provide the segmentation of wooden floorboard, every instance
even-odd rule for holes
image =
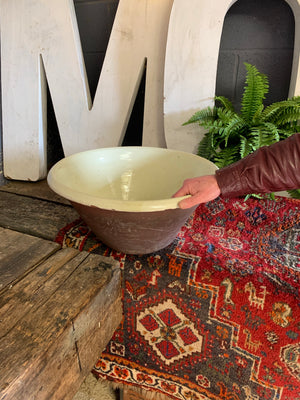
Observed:
[[[53,202],[6,192],[0,190],[0,226],[6,228],[31,235],[50,240],[54,240],[59,230],[66,225],[76,219],[78,215],[74,209],[70,206],[65,204],[60,204]]]
[[[51,201],[59,203],[64,204],[70,205],[69,201],[58,195],[50,189],[48,185],[46,180],[35,182],[13,181],[8,181],[6,185],[0,186],[0,191],[5,192],[21,195],[38,199]]]
[[[12,288],[6,286],[6,291],[0,292],[0,304],[3,312],[0,321],[0,329],[8,327],[0,339],[0,398],[11,400],[38,399],[43,400],[70,400],[73,396],[105,347],[122,318],[120,269],[117,262],[108,258],[85,252],[79,252],[73,249],[62,249],[40,264],[28,274],[23,275]],[[6,307],[11,312],[5,312]],[[12,290],[14,295],[9,295]],[[41,246],[36,244],[37,249]]]
[[[51,254],[60,248],[59,244],[41,239],[37,237],[26,235],[8,229],[0,228],[0,234],[1,238],[0,245],[0,290],[7,285],[14,283],[18,276],[22,275],[27,271],[34,267],[36,263],[41,261],[41,254],[43,254],[45,259]]]
[[[35,262],[35,269],[33,266],[34,260],[26,264],[30,267],[31,271],[26,270],[27,274],[20,273],[18,280],[11,283],[10,290],[3,290],[0,293],[0,338],[6,335],[18,322],[22,318],[29,313],[33,312],[33,310],[39,307],[51,297],[59,282],[63,282],[74,272],[74,266],[70,261],[79,254],[75,249],[68,248],[58,251],[60,247],[58,247],[57,251],[44,261],[40,263]],[[40,257],[42,261],[46,256],[40,243],[36,243],[36,253],[41,249]]]

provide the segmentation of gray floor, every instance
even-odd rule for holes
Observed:
[[[117,399],[116,395],[114,391],[109,384],[105,381],[101,381],[96,379],[93,374],[89,374],[85,381],[84,381],[76,395],[74,396],[73,400],[115,400]]]

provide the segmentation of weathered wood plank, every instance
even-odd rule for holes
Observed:
[[[46,302],[25,315],[7,335],[0,339],[0,366],[1,370],[0,399],[17,400],[26,398],[42,400],[49,399],[66,400],[71,399],[88,372],[99,355],[100,350],[104,348],[121,319],[120,269],[115,261],[113,267],[110,259],[96,255],[85,253],[86,259],[82,259],[84,253],[80,253],[68,262],[76,266],[73,273],[57,288]]]
[[[51,202],[0,191],[0,226],[20,232],[26,233],[35,236],[50,240],[54,240],[56,235],[61,228],[76,219],[78,215],[74,209],[70,206],[55,203]]]
[[[53,192],[49,187],[46,180],[35,182],[30,182],[16,181],[7,181],[6,185],[0,186],[0,191],[31,197],[39,199],[51,201],[63,204],[70,205],[70,202],[62,197]]]
[[[55,253],[44,262],[36,267],[30,274],[25,275],[22,279],[5,291],[0,294],[0,338],[4,336],[28,313],[36,309],[46,302],[57,288],[72,274],[79,261],[79,257],[83,260],[88,256],[84,253],[79,256],[77,250],[71,248],[67,248]],[[77,256],[76,264],[68,262],[76,256]],[[44,258],[43,248],[41,250],[40,257]]]
[[[121,321],[122,315],[121,295],[113,303],[111,296],[106,298],[106,303],[102,302],[106,297],[99,295],[95,300],[95,314],[91,313],[82,323],[86,326],[86,330],[77,341],[76,330],[76,322],[72,338],[73,354],[70,350],[70,340],[66,333],[64,336],[66,342],[61,344],[61,348],[51,348],[47,353],[47,360],[45,365],[48,375],[50,371],[63,370],[64,376],[53,376],[47,377],[42,388],[34,382],[31,386],[27,386],[26,396],[22,398],[22,392],[20,397],[14,397],[13,400],[28,398],[33,395],[32,399],[40,400],[71,400],[78,390],[81,384],[90,372]],[[119,288],[112,284],[109,291],[118,293]]]
[[[56,243],[48,241],[35,237],[6,229],[0,227],[0,292],[7,285],[12,283],[21,275],[35,266],[39,262],[47,258],[51,254],[56,251],[61,247]]]

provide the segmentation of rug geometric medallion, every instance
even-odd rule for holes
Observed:
[[[275,200],[239,199],[226,200],[221,198],[198,207],[194,214],[178,234],[176,240],[164,249],[151,254],[137,256],[117,252],[100,243],[81,219],[60,230],[56,240],[63,245],[93,252],[117,259],[122,270],[124,319],[93,369],[96,376],[122,384],[138,386],[151,391],[165,394],[175,399],[190,400],[218,399],[237,400],[300,400],[300,202],[276,196]]]

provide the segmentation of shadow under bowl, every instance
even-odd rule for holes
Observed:
[[[48,175],[48,184],[52,190],[70,201],[75,209],[97,237],[105,244],[115,250],[129,254],[145,254],[160,250],[170,244],[176,237],[181,228],[192,214],[196,207],[183,210],[178,207],[179,201],[186,197],[172,198],[173,194],[180,188],[185,179],[214,173],[216,169],[215,165],[209,161],[194,154],[168,149],[145,147],[113,147],[86,151],[72,155],[61,160],[52,167]]]

